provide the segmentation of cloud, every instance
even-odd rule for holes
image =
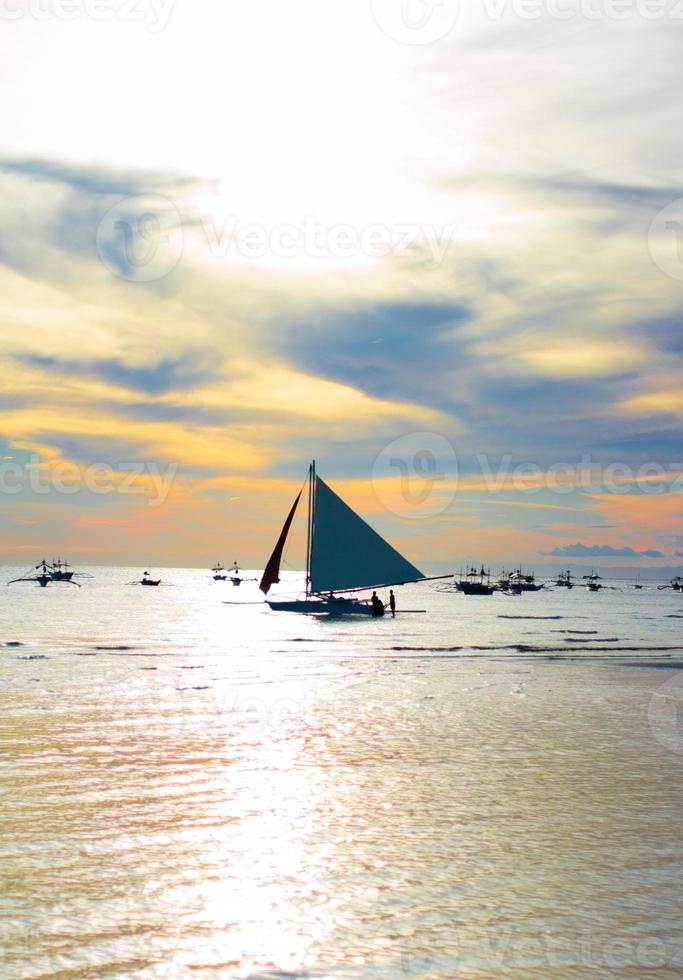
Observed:
[[[55,375],[96,377],[110,384],[142,392],[149,395],[156,395],[196,387],[211,380],[215,376],[213,370],[205,366],[198,366],[192,354],[176,359],[164,359],[141,366],[130,366],[115,358],[87,361],[72,360],[28,354],[20,354],[15,357],[27,365],[44,369]]]
[[[383,397],[400,392],[403,397],[441,408],[453,405],[454,397],[448,382],[449,369],[455,369],[462,346],[457,337],[460,328],[472,320],[473,314],[466,303],[456,301],[407,300],[364,305],[349,304],[340,309],[314,309],[299,321],[287,320],[276,325],[275,340],[281,352],[295,363],[321,376],[344,383],[350,383],[375,396]]]
[[[581,558],[592,557],[597,558],[612,557],[662,558],[666,556],[660,551],[653,549],[638,551],[630,547],[615,548],[608,545],[601,545],[587,546],[579,542],[560,547],[556,547],[549,551],[540,552],[544,555],[560,557],[572,557]]]
[[[369,497],[372,461],[392,439],[409,431],[436,431],[450,438],[459,457],[570,466],[589,453],[593,463],[672,464],[680,457],[681,284],[658,269],[647,250],[647,227],[660,209],[683,194],[679,173],[680,43],[668,17],[657,22],[484,16],[479,5],[464,5],[458,26],[438,44],[410,47],[387,43],[371,18],[341,11],[326,25],[313,54],[321,85],[310,87],[310,59],[291,57],[306,45],[303,24],[315,7],[306,3],[294,18],[275,3],[265,3],[280,30],[263,35],[263,12],[247,15],[248,4],[196,18],[188,11],[158,39],[137,39],[134,54],[165,87],[142,90],[133,75],[115,70],[120,52],[93,29],[86,40],[53,24],[30,24],[7,64],[5,134],[12,153],[0,161],[0,318],[3,334],[2,435],[53,460],[160,459],[180,462],[184,473],[249,475],[242,499],[252,501],[255,478],[299,478],[303,460],[317,455],[330,473],[357,476]],[[215,218],[214,208],[267,227],[312,216],[326,224],[349,223],[357,232],[378,221],[393,227],[411,221],[454,229],[447,252],[437,269],[398,255],[331,265],[308,256],[277,263],[207,253],[200,218]],[[606,527],[601,547],[629,557],[660,554],[680,526],[681,500],[623,494],[589,499],[577,493],[570,502]],[[476,509],[484,528],[470,528],[467,550],[529,554],[565,538],[519,532],[540,507],[525,498]],[[182,225],[184,252],[170,273],[151,283],[132,282],[145,233],[139,222],[151,197],[167,198]],[[236,101],[224,99],[226,70],[237,84],[265,42],[282,84],[247,87]],[[276,490],[264,486],[244,533],[248,547]],[[354,40],[355,69],[350,80],[341,71],[340,36]],[[160,159],[150,117],[161,121],[167,167],[135,165]],[[179,510],[177,524],[191,526],[200,512],[201,492]],[[173,72],[192,49],[200,52],[197,71]],[[228,34],[240,42],[227,62],[219,50]],[[80,84],[87,109],[73,112],[72,90]],[[95,241],[104,216],[123,200],[116,218]],[[93,145],[104,162],[83,164]],[[448,548],[466,548],[454,531]],[[548,495],[539,506],[563,505]],[[80,83],[96,76],[92,93]],[[572,537],[588,533],[579,520]],[[273,152],[296,144],[296,154]]]
[[[6,158],[0,158],[0,173],[19,175],[33,181],[63,185],[81,194],[91,196],[122,197],[148,193],[177,192],[181,190],[190,190],[206,184],[197,178],[180,172],[159,169],[146,171],[136,167],[120,168],[112,166],[85,165],[47,158]]]
[[[0,242],[0,262],[24,273],[50,280],[73,276],[73,261],[95,263],[99,275],[107,273],[106,263],[124,279],[134,279],[138,271],[134,261],[149,252],[147,216],[150,212],[159,225],[157,235],[160,242],[185,218],[192,223],[190,200],[193,194],[210,190],[211,183],[176,171],[77,165],[49,158],[0,159],[0,215],[5,231]],[[171,274],[154,278],[147,284],[157,291],[167,291],[173,279]],[[114,206],[118,209],[109,222],[104,219]],[[160,253],[157,263],[165,258]]]

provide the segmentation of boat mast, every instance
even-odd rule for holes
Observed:
[[[306,577],[306,596],[311,594],[310,590],[312,559],[313,535],[313,529],[315,498],[315,461],[311,462],[309,469],[308,506],[307,529]]]

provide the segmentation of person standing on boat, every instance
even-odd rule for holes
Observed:
[[[373,592],[371,600],[372,608],[372,617],[380,617],[384,615],[385,610],[384,605],[377,595],[377,593]]]
[[[395,616],[396,606],[396,601],[395,596],[392,590],[390,590],[389,599],[389,604],[391,612],[392,618],[396,617]]]

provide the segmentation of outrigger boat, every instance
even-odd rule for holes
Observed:
[[[600,591],[603,587],[600,583],[601,576],[592,571],[589,575],[582,576],[582,578],[586,583],[586,587],[587,591],[594,592]]]
[[[522,592],[531,591],[535,592],[544,589],[544,584],[536,583],[534,573],[528,574],[523,573],[520,568],[510,574],[509,578],[511,583],[520,587]]]
[[[149,571],[145,571],[141,579],[139,580],[134,580],[127,584],[134,585],[138,585],[150,587],[158,587],[161,583],[161,579],[153,579],[151,576]]]
[[[670,588],[677,592],[683,591],[683,580],[680,576],[676,576],[666,585],[657,587],[660,591],[666,589]]]
[[[491,584],[490,579],[490,569],[487,573],[482,565],[479,572],[472,566],[464,577],[461,572],[460,579],[455,582],[455,586],[457,591],[467,595],[491,596],[496,590],[496,586]]]
[[[559,573],[553,584],[557,587],[562,587],[571,590],[574,586],[571,572],[569,569],[564,572]]]
[[[374,615],[371,601],[356,598],[355,593],[427,580],[428,578],[394,549],[358,515],[318,476],[314,462],[310,465],[307,483],[308,505],[307,534],[305,597],[296,599],[267,599],[268,604],[273,611],[312,614],[338,614]],[[271,588],[280,581],[280,567],[287,539],[306,485],[304,483],[291,508],[258,587],[267,596]]]
[[[80,588],[79,583],[73,582],[71,579],[74,573],[72,572],[65,575],[55,576],[54,563],[50,567],[44,558],[39,564],[35,566],[22,576],[7,583],[9,585],[20,582],[27,582],[32,581],[37,583],[40,587],[44,588],[51,583],[60,582],[73,585]],[[39,574],[30,574],[36,572]]]
[[[62,581],[71,582],[75,573],[69,564],[58,558],[52,562],[50,573],[53,581]]]
[[[534,574],[526,574],[522,573],[521,568],[511,572],[502,571],[498,583],[498,589],[509,594],[519,595],[524,592],[533,592],[540,591],[544,586],[535,582],[535,578]]]
[[[258,578],[245,578],[242,573],[236,560],[230,570],[230,580],[233,586],[240,586],[243,582],[248,581],[246,582],[258,581]]]
[[[507,572],[503,569],[500,574],[497,585],[498,590],[509,595],[522,595],[522,583],[516,579],[514,573],[510,572]]]
[[[211,570],[213,574],[213,579],[216,581],[225,581],[227,578],[227,572],[225,568],[219,560]]]

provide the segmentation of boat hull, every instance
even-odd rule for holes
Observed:
[[[347,615],[355,615],[372,616],[372,606],[368,603],[362,602],[357,600],[340,598],[326,599],[311,598],[299,600],[269,600],[268,605],[274,611],[310,614]]]

